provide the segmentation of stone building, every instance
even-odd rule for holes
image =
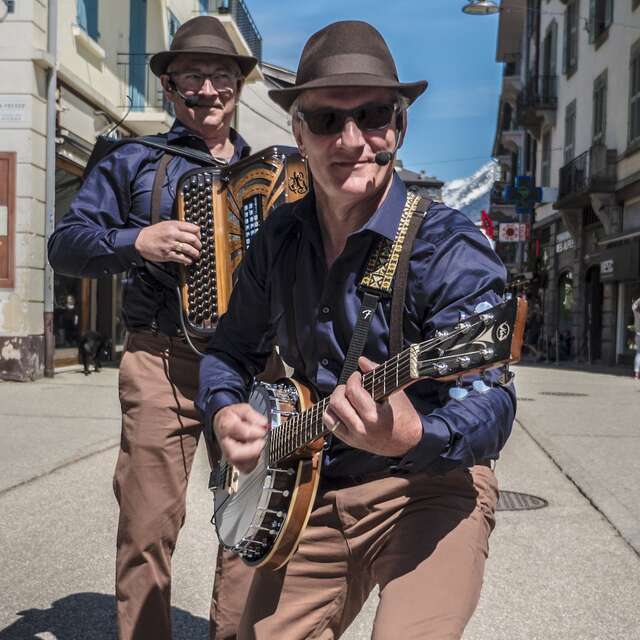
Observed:
[[[239,52],[262,59],[262,39],[244,0],[32,0],[16,2],[3,17],[6,2],[0,0],[0,379],[29,380],[54,371],[53,367],[76,361],[76,341],[83,332],[93,329],[112,339],[116,354],[122,349],[123,331],[119,316],[122,274],[95,280],[70,278],[51,273],[46,262],[46,236],[65,212],[81,182],[83,170],[98,135],[110,132],[117,136],[146,135],[168,130],[173,120],[170,105],[165,103],[159,81],[149,70],[147,63],[152,53],[167,48],[178,26],[197,14],[214,14],[222,20]],[[252,73],[243,92],[235,124],[255,151],[271,144],[293,145],[288,116],[265,98],[268,87],[293,81],[293,73],[263,63]]]
[[[524,252],[523,268],[533,276],[529,294],[543,305],[544,313],[544,337],[556,357],[611,364],[626,362],[631,358],[628,326],[631,322],[631,301],[640,295],[640,0],[502,0],[496,58],[505,65],[494,153],[503,166],[506,185],[517,175],[532,175],[543,189],[543,202],[536,207],[531,238]],[[504,212],[505,205],[495,201],[493,208]],[[497,184],[495,200],[500,198],[502,184]]]

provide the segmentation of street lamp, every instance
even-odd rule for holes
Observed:
[[[462,9],[463,12],[471,15],[491,15],[499,12],[500,10],[499,6],[492,0],[469,0],[467,4]]]

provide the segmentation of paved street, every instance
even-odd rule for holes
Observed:
[[[535,367],[517,367],[518,423],[497,468],[502,490],[530,493],[548,500],[549,506],[535,511],[499,511],[480,606],[464,637],[469,640],[640,640],[640,430],[640,384],[626,377]],[[0,594],[0,640],[115,640],[113,617],[113,574],[116,509],[110,485],[119,435],[115,369],[86,378],[74,369],[57,375],[54,379],[30,384],[0,383]],[[205,456],[199,454],[189,492],[189,515],[175,555],[174,608],[176,640],[206,640],[207,615],[215,555],[215,534],[209,522],[211,507],[206,485],[207,473]],[[369,638],[376,594],[346,634],[347,640]]]

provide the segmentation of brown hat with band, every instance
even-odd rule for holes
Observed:
[[[305,90],[344,87],[375,87],[395,89],[412,102],[426,90],[428,84],[425,80],[412,83],[401,83],[398,79],[396,67],[386,42],[378,31],[366,22],[358,21],[339,21],[331,24],[311,36],[303,49],[297,72],[296,83],[293,87],[268,91],[270,98],[287,111],[300,93]]]
[[[198,16],[186,22],[178,28],[171,43],[170,50],[157,53],[150,59],[150,68],[157,77],[166,72],[167,67],[176,56],[184,53],[223,56],[231,58],[237,62],[244,77],[248,76],[258,62],[255,57],[239,55],[234,46],[222,23],[213,16]]]

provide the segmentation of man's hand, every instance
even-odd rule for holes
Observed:
[[[376,454],[389,457],[401,457],[418,444],[422,437],[422,424],[420,418],[405,393],[401,391],[392,394],[386,401],[377,403],[362,386],[362,376],[358,371],[348,378],[346,385],[339,385],[331,395],[323,420],[325,427],[331,430],[344,442],[353,447]],[[367,373],[378,365],[361,356],[359,363],[360,370]]]
[[[201,247],[199,226],[191,223],[172,220],[160,222],[142,229],[135,240],[135,248],[142,257],[153,262],[174,262],[185,265],[189,265],[198,258]]]
[[[248,473],[254,469],[259,459],[266,442],[266,437],[268,430],[268,423],[267,418],[255,410],[247,403],[229,405],[219,410],[214,417],[213,427],[217,440],[226,459],[243,473]]]

